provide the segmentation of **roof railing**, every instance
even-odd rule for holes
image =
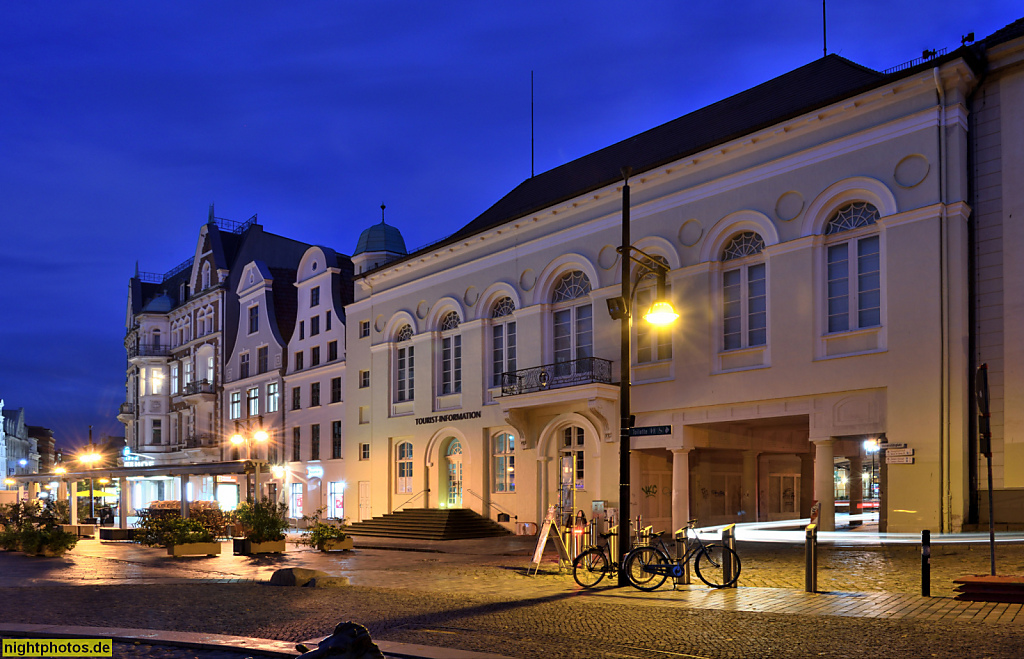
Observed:
[[[923,52],[921,57],[903,63],[882,71],[882,75],[888,75],[912,68],[928,61],[944,56],[947,52],[948,48],[943,48],[939,50],[927,50]]]

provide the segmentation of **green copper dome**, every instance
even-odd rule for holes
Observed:
[[[388,225],[382,222],[372,226],[363,231],[358,240],[353,256],[366,252],[386,252],[401,255],[407,255],[405,242],[399,230],[395,227]]]

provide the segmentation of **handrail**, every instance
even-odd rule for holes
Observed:
[[[611,384],[611,361],[594,357],[586,357],[510,372],[501,373],[501,396],[510,396],[582,384],[599,383]]]
[[[422,490],[414,495],[409,499],[405,502],[399,506],[392,508],[392,512],[403,509],[407,505],[420,496],[425,493],[429,493],[430,492],[429,488]]]
[[[472,490],[468,488],[464,491],[476,497],[483,503],[502,512],[507,515],[513,519],[518,520],[518,516],[492,502],[486,501],[478,494]]]

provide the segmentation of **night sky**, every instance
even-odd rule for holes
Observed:
[[[676,0],[620,2],[421,2],[5,2],[0,9],[0,395],[7,409],[25,407],[27,423],[53,428],[64,445],[80,444],[92,423],[96,435],[124,435],[115,413],[124,398],[127,282],[135,270],[163,273],[191,256],[212,202],[217,216],[242,222],[256,213],[266,231],[352,253],[360,230],[380,220],[380,203],[387,203],[387,221],[401,229],[410,250],[456,231],[531,174],[530,75],[535,72],[535,172],[547,170],[784,73],[823,56],[820,1],[699,3]],[[901,1],[830,3],[827,49],[878,71],[920,56],[923,49],[955,49],[971,30],[980,39],[1022,16],[1021,2]]]

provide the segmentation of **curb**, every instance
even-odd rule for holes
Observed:
[[[115,628],[36,624],[0,623],[0,635],[47,638],[109,638],[114,641],[213,650],[251,651],[270,656],[290,659],[300,656],[294,642],[228,635],[128,628]],[[374,641],[387,657],[398,659],[511,659],[502,655],[388,641]],[[325,637],[302,641],[312,649]]]

